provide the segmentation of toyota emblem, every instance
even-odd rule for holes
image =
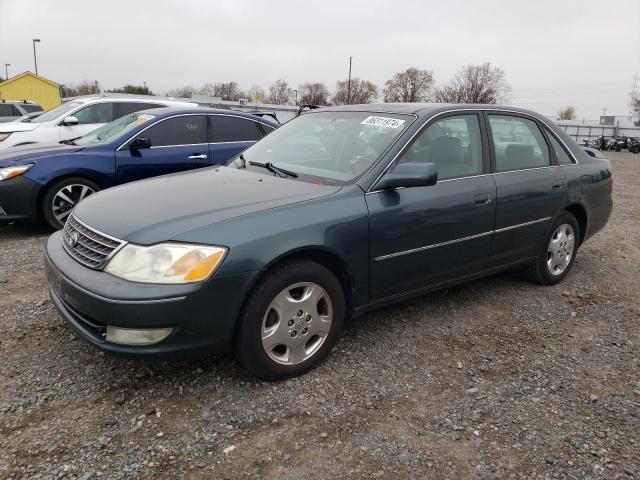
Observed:
[[[74,232],[69,235],[67,242],[70,248],[74,248],[78,245],[79,241],[79,236],[77,232]]]

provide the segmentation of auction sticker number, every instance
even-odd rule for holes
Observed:
[[[406,121],[393,118],[376,116],[369,116],[360,123],[366,125],[370,125],[388,128],[396,129],[401,127]]]

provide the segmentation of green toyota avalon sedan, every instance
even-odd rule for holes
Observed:
[[[609,161],[588,156],[566,134],[545,117],[525,110],[487,105],[385,104],[332,107],[311,111],[292,120],[222,166],[153,178],[100,192],[79,203],[63,229],[48,238],[45,261],[51,296],[62,317],[83,339],[108,352],[146,356],[190,351],[233,352],[242,365],[263,379],[280,379],[304,373],[325,359],[338,340],[345,320],[377,307],[509,268],[522,267],[533,281],[547,286],[559,282],[569,273],[580,245],[605,225],[612,210],[612,173]]]

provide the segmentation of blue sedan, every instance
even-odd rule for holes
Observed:
[[[10,149],[0,155],[0,221],[31,220],[43,218],[54,228],[61,228],[71,211],[80,200],[102,189],[145,178],[224,163],[276,128],[277,124],[257,116],[234,111],[199,108],[188,109],[172,108],[161,108],[136,112],[120,118],[82,137],[61,144],[45,145],[29,145]],[[170,195],[178,192],[166,192]]]

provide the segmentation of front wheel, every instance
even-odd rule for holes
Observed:
[[[249,296],[240,318],[235,344],[236,357],[243,366],[260,378],[267,380],[280,380],[305,373],[326,358],[338,339],[343,325],[346,310],[344,293],[341,283],[331,271],[318,263],[306,260],[295,260],[281,265],[266,274]]]
[[[95,183],[87,179],[80,177],[73,177],[60,180],[54,183],[47,188],[42,200],[41,210],[44,218],[51,227],[57,230],[63,228],[67,218],[75,206],[82,200],[88,196],[100,190],[99,186]]]
[[[545,247],[535,263],[527,267],[526,272],[527,276],[533,281],[542,285],[552,285],[561,282],[572,267],[578,248],[580,236],[579,226],[574,216],[568,212],[564,212],[556,220],[553,224],[546,242]]]

